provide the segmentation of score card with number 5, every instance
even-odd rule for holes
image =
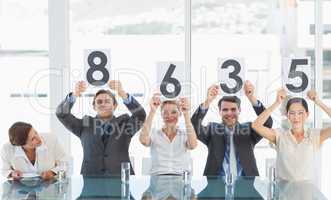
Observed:
[[[283,63],[284,63],[282,70],[282,83],[283,87],[290,95],[295,96],[306,96],[307,92],[311,89],[311,76],[312,78],[310,60],[309,56],[304,58],[285,58]]]

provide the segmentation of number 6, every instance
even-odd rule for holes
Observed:
[[[161,83],[160,88],[161,94],[168,98],[174,98],[178,96],[181,91],[181,86],[180,82],[176,79],[172,77],[171,77],[174,72],[176,65],[172,64],[171,63]],[[175,88],[173,92],[169,92],[167,89],[167,85],[170,84],[174,85]]]

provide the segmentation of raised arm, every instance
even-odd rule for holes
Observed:
[[[317,105],[324,111],[328,114],[329,117],[331,117],[331,107],[329,107],[320,100],[315,90],[310,90],[307,95],[310,100],[311,100]],[[320,144],[321,144],[326,140],[330,138],[331,138],[331,127],[327,127],[322,129],[320,134]]]
[[[261,114],[265,109],[264,105],[258,100],[257,99],[255,95],[255,88],[253,84],[249,81],[245,81],[244,88],[245,94],[249,101],[250,101],[257,116]],[[253,129],[251,129],[250,135],[255,144],[259,142],[262,138],[263,137],[259,134]],[[264,126],[271,128],[273,123],[271,116],[270,115],[264,124]]]
[[[184,116],[185,123],[187,136],[187,140],[186,145],[188,149],[192,149],[196,148],[197,144],[197,137],[195,131],[191,122],[190,116],[189,111],[190,113],[190,104],[188,99],[186,98],[181,98],[179,101],[179,106]]]
[[[142,129],[140,133],[139,139],[141,143],[145,146],[150,146],[151,142],[151,138],[150,135],[153,119],[155,115],[157,109],[160,105],[160,94],[154,94],[150,102],[150,111],[145,122],[144,123]]]
[[[282,102],[285,99],[286,95],[286,91],[283,89],[282,89],[277,92],[277,98],[275,102],[272,105],[262,112],[252,124],[252,128],[260,135],[268,140],[273,143],[276,143],[276,131],[273,129],[265,126],[264,124],[271,115],[271,114]]]
[[[265,109],[265,108],[261,102],[256,98],[255,93],[255,88],[252,83],[251,83],[248,81],[246,81],[244,86],[245,94],[253,107],[254,111],[255,111],[256,115],[260,115]],[[264,124],[264,126],[266,126],[270,128],[272,127],[273,121],[270,115]]]
[[[123,102],[128,109],[131,113],[132,115],[128,118],[130,119],[126,120],[124,124],[125,126],[124,131],[125,129],[127,133],[132,136],[141,128],[146,118],[146,114],[144,108],[140,105],[138,101],[137,101],[123,89],[121,82],[117,80],[110,80],[108,83],[109,88],[117,92],[117,93],[123,100]]]
[[[76,83],[75,90],[74,92],[69,94],[60,104],[57,108],[56,111],[56,115],[60,122],[69,130],[77,136],[80,137],[83,126],[82,119],[79,119],[74,116],[71,112],[71,110],[76,100],[76,98],[80,97],[82,93],[86,91],[86,84],[84,81],[80,81]]]
[[[210,138],[210,132],[208,131],[208,127],[203,126],[202,123],[203,120],[205,116],[206,115],[210,105],[220,93],[220,86],[216,85],[212,85],[212,86],[208,88],[207,97],[205,101],[200,105],[194,113],[191,118],[191,123],[192,123],[198,139],[206,145],[208,145]]]

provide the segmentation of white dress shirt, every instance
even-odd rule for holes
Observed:
[[[186,145],[187,139],[187,134],[185,131],[178,129],[175,137],[170,141],[168,137],[160,129],[156,130],[157,129],[152,129],[151,134],[151,147],[150,151],[151,155],[151,175],[168,174],[182,174],[184,170],[191,171],[190,166],[191,159],[189,150]]]
[[[20,170],[23,174],[26,173],[40,174],[45,171],[50,170],[57,174],[58,171],[65,168],[66,155],[63,149],[57,139],[55,135],[48,134],[40,135],[42,140],[42,144],[36,148],[36,157],[34,165],[29,160],[21,146],[15,146],[9,143],[4,144],[1,151],[1,161],[2,159],[1,174],[7,178],[13,170]]]

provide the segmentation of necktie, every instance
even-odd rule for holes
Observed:
[[[111,127],[112,128],[110,125],[105,123],[105,124],[102,125],[103,129],[102,142],[103,140],[104,145],[106,145],[108,141],[108,139],[110,135],[111,130],[112,131]]]
[[[233,137],[233,132],[231,132],[230,135],[230,172],[235,176],[237,176],[237,163],[235,153],[235,151]]]
[[[105,145],[106,145],[109,137],[109,135],[105,133],[102,135],[102,140],[104,144]]]

